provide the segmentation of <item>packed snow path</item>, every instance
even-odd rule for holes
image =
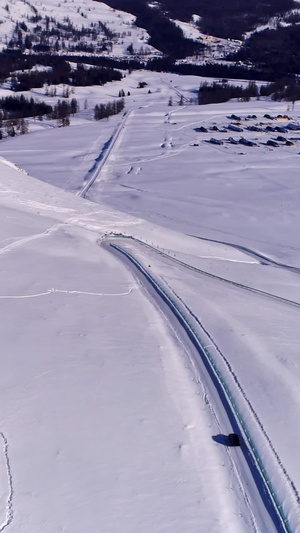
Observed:
[[[89,178],[87,182],[77,194],[79,197],[85,198],[87,193],[97,178],[100,174],[102,169],[105,164],[117,141],[119,137],[121,132],[125,125],[127,120],[130,115],[131,111],[125,111],[120,122],[115,131],[111,137],[108,141],[106,146],[104,146],[102,151],[99,156],[95,162],[95,169],[92,169],[92,174],[90,178]]]

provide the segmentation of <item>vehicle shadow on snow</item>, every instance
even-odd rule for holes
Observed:
[[[221,444],[225,446],[230,446],[229,439],[228,440],[228,435],[221,434],[217,434],[219,435],[212,436],[212,438],[216,443]]]

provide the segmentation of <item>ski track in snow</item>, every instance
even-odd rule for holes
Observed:
[[[7,475],[8,485],[8,494],[6,502],[6,516],[4,522],[0,526],[0,532],[3,532],[11,523],[13,519],[13,488],[11,468],[8,453],[8,442],[3,432],[0,432],[1,437],[3,442],[3,451],[5,462]]]
[[[133,286],[128,291],[120,293],[100,293],[84,291],[72,290],[67,290],[51,288],[44,292],[40,293],[25,295],[0,295],[0,299],[22,299],[35,298],[45,296],[56,293],[71,294],[89,295],[94,296],[122,296],[129,295],[133,290],[137,288],[137,286]]]
[[[50,227],[43,232],[20,238],[19,239],[0,249],[0,255],[4,254],[24,244],[50,235],[61,228],[68,225],[81,227],[88,231],[99,232],[103,229],[103,225],[95,218],[96,224],[92,225],[85,220],[91,217],[98,214],[112,216],[111,212],[103,210],[98,211],[93,211],[90,213],[85,213],[77,217],[71,216],[61,222],[59,222]],[[118,222],[118,226],[125,226],[139,223],[138,219],[133,220]],[[106,230],[111,224],[114,228],[115,226],[114,218],[112,221],[107,221],[105,225]],[[49,209],[56,211],[59,213],[62,212],[59,207],[57,210],[52,206],[48,206]],[[31,205],[30,201],[25,203],[30,205]],[[45,209],[47,206],[41,208]]]
[[[70,217],[63,221],[55,224],[43,232],[25,237],[17,240],[10,244],[0,249],[0,255],[9,252],[13,249],[19,246],[27,243],[34,240],[39,239],[52,234],[59,228],[69,224],[75,224],[81,221],[84,217],[88,217],[96,213],[92,213],[90,214],[85,214],[76,219],[74,217]]]
[[[32,235],[29,236],[18,240],[0,249],[0,255],[4,254],[21,245],[29,242],[43,237],[49,235],[60,227],[67,223],[67,220],[66,222],[53,225],[44,232]]]

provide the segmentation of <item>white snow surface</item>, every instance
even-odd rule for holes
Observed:
[[[0,235],[1,362],[2,366],[0,436],[3,448],[0,464],[0,531],[24,533],[101,531],[106,533],[175,532],[277,532],[246,461],[245,443],[241,448],[228,448],[225,435],[233,431],[231,422],[198,355],[172,314],[133,266],[109,249],[114,242],[133,256],[180,306],[218,367],[240,411],[292,531],[299,532],[299,503],[300,478],[297,461],[300,438],[297,421],[300,415],[298,346],[300,301],[299,280],[299,190],[297,174],[300,136],[296,130],[284,135],[295,145],[267,146],[266,140],[276,138],[277,133],[247,131],[247,125],[300,123],[298,109],[287,111],[287,104],[262,101],[205,106],[167,106],[169,98],[191,100],[197,94],[200,78],[139,72],[104,87],[81,89],[81,98],[109,100],[122,87],[133,92],[126,100],[126,113],[102,123],[92,123],[89,109],[73,120],[70,128],[56,129],[44,123],[33,133],[0,142],[0,197],[2,220]],[[232,112],[240,117],[241,135],[227,129]],[[229,144],[228,137],[253,139],[257,147]],[[268,120],[263,114],[290,114],[290,121]],[[212,136],[224,142],[220,146],[207,142]],[[136,89],[142,79],[149,83],[145,89]]]
[[[103,231],[123,227],[127,232],[136,221],[107,210],[37,181],[1,160],[1,313],[2,376],[1,385],[1,433],[3,448],[0,464],[1,510],[1,528],[19,532],[86,531],[97,529],[108,532],[133,531],[197,530],[222,531],[225,526],[234,531],[248,530],[250,520],[241,490],[235,492],[230,490],[236,476],[225,447],[220,447],[211,439],[218,431],[217,423],[195,381],[192,368],[187,362],[184,348],[158,309],[149,302],[137,280],[122,264],[97,245],[97,240]]]

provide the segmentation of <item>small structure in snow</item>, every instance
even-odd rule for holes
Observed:
[[[206,141],[212,144],[218,145],[222,145],[223,143],[223,141],[213,138],[212,138],[208,141]]]
[[[244,129],[239,126],[237,126],[233,124],[229,124],[228,127],[228,129],[236,132],[242,132],[243,130]]]
[[[257,146],[258,146],[257,143],[254,142],[249,140],[242,137],[239,142],[239,143],[243,145],[252,147]]]
[[[282,120],[280,121],[290,120],[290,118],[286,115],[284,115],[278,114],[276,118],[276,120]]]
[[[290,130],[296,131],[300,129],[299,125],[291,123],[288,123],[286,127]]]
[[[241,121],[241,117],[238,116],[234,114],[233,114],[229,117],[228,118],[232,120]]]
[[[198,127],[194,128],[194,131],[198,132],[202,132],[207,133],[208,131],[205,127],[201,126],[202,127]]]
[[[286,127],[281,126],[277,126],[276,128],[276,132],[277,131],[281,133],[286,133],[288,131]]]
[[[266,144],[269,146],[275,147],[279,147],[279,145],[276,141],[269,139]]]
[[[259,126],[251,125],[253,126],[248,126],[247,129],[249,131],[253,131],[258,132],[262,131],[262,127],[261,129]]]

